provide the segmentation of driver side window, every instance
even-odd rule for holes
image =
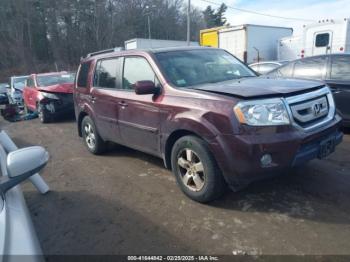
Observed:
[[[124,63],[123,78],[123,89],[128,90],[132,90],[134,85],[137,81],[144,81],[148,80],[153,82],[156,86],[160,84],[153,70],[148,62],[145,58],[139,57],[125,57]]]

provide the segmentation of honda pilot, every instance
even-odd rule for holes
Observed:
[[[342,118],[336,113],[332,94],[328,86],[318,81],[282,79],[268,79],[258,78],[254,72],[228,52],[220,49],[199,47],[119,51],[108,50],[92,53],[83,58],[79,67],[74,90],[74,100],[78,131],[89,151],[94,154],[105,152],[108,142],[118,143],[162,158],[165,166],[172,170],[181,189],[190,198],[200,202],[207,202],[219,197],[225,190],[227,186],[236,191],[246,186],[253,181],[261,179],[280,173],[285,169],[298,166],[312,159],[327,157],[343,139],[339,128]]]

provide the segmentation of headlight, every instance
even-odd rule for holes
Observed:
[[[42,92],[41,93],[45,98],[59,100],[59,97],[56,95],[52,93]]]
[[[265,99],[249,101],[244,101],[240,102],[234,107],[234,111],[236,116],[240,123],[249,125],[254,126],[267,126],[282,125],[286,125],[290,123],[289,116],[285,105],[281,99],[278,98],[274,99]]]

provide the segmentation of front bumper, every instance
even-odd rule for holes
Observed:
[[[246,132],[239,135],[220,135],[210,142],[210,146],[227,182],[233,190],[238,190],[243,187],[254,181],[263,179],[280,173],[281,170],[300,165],[310,160],[317,158],[319,151],[320,143],[331,136],[335,137],[335,146],[341,142],[342,138],[342,134],[339,130],[341,125],[341,119],[337,114],[335,118],[324,126],[312,131],[308,132],[303,131],[292,126],[259,128],[251,128],[250,133]],[[263,166],[260,159],[267,154],[271,155],[272,161],[268,166]]]
[[[72,94],[54,94],[60,98],[58,99],[43,98],[40,102],[43,106],[43,110],[44,110],[50,115],[54,116],[63,115],[74,114],[74,107],[73,98]]]

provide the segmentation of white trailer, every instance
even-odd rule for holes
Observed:
[[[219,43],[219,47],[224,49],[231,53],[243,61],[250,64],[256,62],[272,60],[277,60],[277,52],[276,47],[279,40],[283,37],[290,36],[293,32],[292,28],[268,26],[261,25],[245,24],[246,25],[233,26],[218,30]]]
[[[280,61],[290,60],[294,60],[298,58],[300,58],[302,46],[302,44],[301,40],[302,40],[301,36],[291,36],[289,37],[285,37],[280,39],[277,47],[277,50],[278,54],[277,59]]]
[[[279,42],[279,46],[278,50],[279,54],[279,59],[284,60],[289,60],[318,55],[322,54],[350,52],[350,19],[346,18],[344,19],[336,19],[324,20],[304,26],[301,36],[289,38],[290,42],[288,45],[288,38],[281,39]],[[290,55],[294,53],[294,57]]]
[[[187,46],[187,42],[186,41],[166,40],[153,39],[135,38],[136,39],[132,39],[125,41],[125,48],[126,50],[137,49],[150,49],[166,47],[176,47]],[[190,42],[191,47],[192,46],[197,46],[200,44],[197,42]]]

